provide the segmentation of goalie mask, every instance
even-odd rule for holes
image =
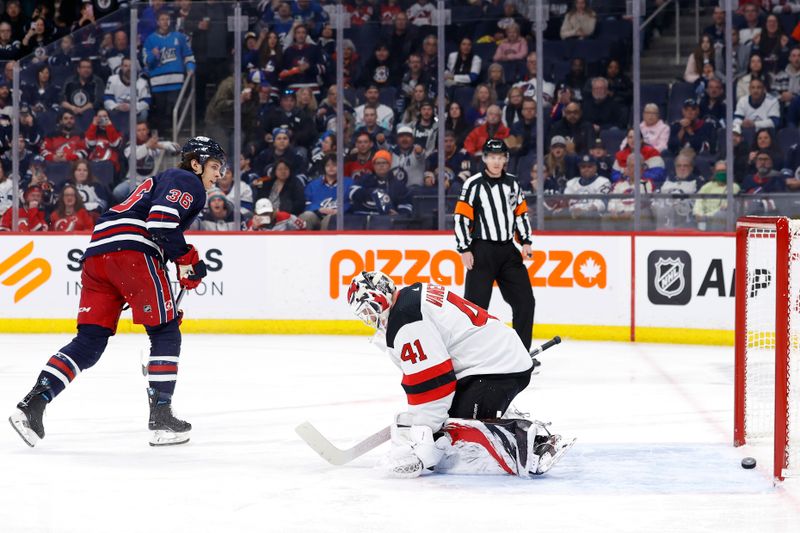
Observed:
[[[353,279],[347,294],[348,302],[356,316],[369,326],[381,330],[385,329],[388,316],[396,290],[394,282],[384,273],[375,271],[369,272],[364,271]]]

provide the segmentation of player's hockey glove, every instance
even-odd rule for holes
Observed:
[[[207,275],[207,271],[206,264],[199,257],[197,250],[190,244],[189,249],[187,253],[174,260],[178,268],[179,283],[181,287],[189,290],[194,289],[200,284],[202,279]]]
[[[389,452],[388,465],[391,472],[395,477],[410,478],[418,477],[426,470],[433,470],[442,458],[450,445],[450,440],[446,433],[434,435],[431,427],[416,425],[408,426],[402,425],[405,412],[397,416],[397,423],[391,427],[392,450]]]

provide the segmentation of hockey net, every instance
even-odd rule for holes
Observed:
[[[734,445],[768,445],[773,456],[773,476],[780,481],[787,476],[800,474],[800,222],[781,217],[743,217],[737,224],[736,280],[735,395]]]

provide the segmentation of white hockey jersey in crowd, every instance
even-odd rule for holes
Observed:
[[[609,194],[611,187],[610,181],[606,178],[601,176],[597,176],[590,181],[577,177],[570,179],[565,186],[564,194],[568,195],[589,194],[595,195],[604,194]],[[595,198],[597,199],[589,199],[581,200],[573,199],[569,201],[570,208],[579,208],[587,209],[592,205],[596,211],[601,212],[605,211],[606,205],[603,199]]]
[[[508,374],[526,372],[532,368],[531,358],[515,331],[483,309],[438,285],[417,283],[398,291],[386,326],[386,346],[392,360],[403,372],[402,384],[408,399],[408,410],[413,416],[413,425],[427,425],[437,432],[447,420],[458,380],[467,376],[491,374]]]
[[[104,97],[104,106],[106,110],[111,111],[116,110],[121,103],[130,103],[130,86],[123,83],[119,74],[115,74],[109,77],[105,90]],[[149,87],[147,81],[142,78],[138,78],[136,83],[137,97],[137,114],[149,110],[151,97]]]

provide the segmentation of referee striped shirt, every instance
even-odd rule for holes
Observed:
[[[473,239],[503,243],[511,241],[515,236],[521,244],[531,244],[531,231],[527,203],[515,177],[504,172],[499,178],[492,178],[481,172],[465,181],[455,209],[455,232],[458,252],[470,251]]]

